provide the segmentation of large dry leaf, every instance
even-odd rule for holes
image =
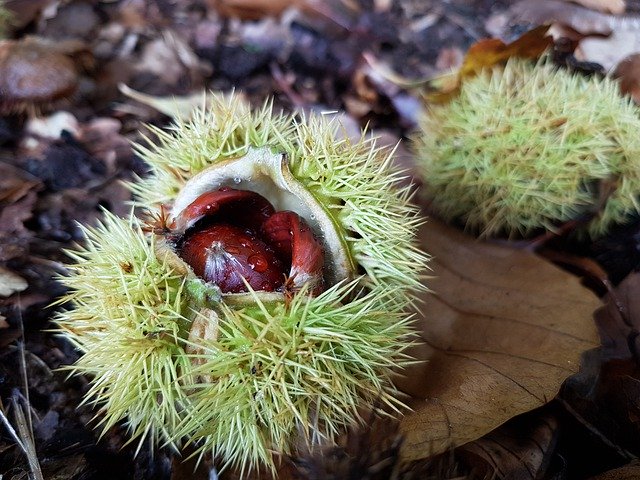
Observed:
[[[596,476],[590,478],[589,480],[637,480],[640,476],[640,465],[636,464],[638,463],[637,461],[627,466],[608,471]]]
[[[435,257],[431,264],[435,278],[429,282],[434,293],[426,295],[421,309],[425,314],[419,325],[423,342],[413,352],[422,362],[408,369],[397,385],[412,397],[410,403],[414,410],[402,420],[401,430],[405,437],[402,454],[406,460],[417,460],[478,438],[515,416],[539,406],[553,398],[564,380],[578,370],[581,353],[597,345],[599,339],[591,316],[600,303],[590,291],[581,286],[578,279],[528,252],[472,239],[431,219],[422,232],[423,245]]]
[[[606,305],[596,311],[594,316],[600,335],[602,347],[585,353],[579,374],[575,375],[565,383],[559,399],[569,411],[593,432],[596,438],[615,449],[620,458],[634,459],[640,457],[640,447],[638,440],[640,433],[640,367],[638,361],[640,350],[640,338],[638,334],[640,326],[640,273],[634,271],[615,288],[611,288],[604,298]],[[631,478],[622,476],[618,477],[612,472],[612,476],[603,478]]]

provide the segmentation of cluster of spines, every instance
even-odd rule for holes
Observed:
[[[397,296],[403,289],[374,286],[363,294],[360,280],[335,285],[314,299],[302,290],[288,305],[283,302],[264,303],[254,291],[254,304],[240,308],[219,303],[219,333],[216,341],[199,340],[197,353],[187,353],[185,321],[197,306],[189,303],[184,280],[155,257],[151,238],[144,234],[133,218],[127,222],[105,213],[104,225],[85,229],[88,238],[84,248],[70,253],[78,263],[71,267],[72,274],[64,281],[73,289],[66,299],[73,301],[75,309],[62,313],[57,321],[68,338],[85,353],[71,369],[94,378],[86,401],[104,406],[100,422],[105,430],[126,418],[132,437],[178,447],[184,437],[199,440],[201,452],[211,451],[245,471],[264,465],[274,467],[273,451],[290,452],[292,437],[305,428],[299,439],[333,440],[342,428],[359,420],[359,411],[383,404],[399,410],[400,404],[387,382],[392,369],[407,360],[402,352],[410,344],[410,317],[399,310]]]
[[[361,411],[383,404],[399,410],[401,403],[394,397],[392,388],[387,383],[392,368],[407,360],[402,353],[410,342],[409,318],[398,311],[393,291],[376,287],[370,296],[358,297],[356,291],[361,287],[355,282],[337,285],[313,299],[302,292],[287,306],[283,303],[263,303],[257,295],[254,305],[239,309],[224,306],[221,310],[220,335],[215,343],[204,343],[204,352],[198,356],[201,362],[193,371],[194,375],[210,379],[199,384],[191,397],[190,414],[182,425],[181,433],[202,440],[200,451],[219,454],[244,470],[253,469],[260,464],[273,465],[272,453],[268,446],[284,454],[292,452],[294,437],[303,442],[314,438],[331,442],[345,426],[359,422]],[[342,303],[348,297],[355,297],[352,302]]]
[[[184,279],[156,258],[152,241],[142,231],[135,218],[123,220],[105,212],[104,221],[94,228],[84,228],[86,239],[83,247],[68,253],[76,263],[70,266],[70,275],[63,279],[71,291],[63,300],[73,303],[73,308],[60,314],[58,318],[59,329],[85,354],[70,369],[75,373],[92,375],[92,385],[84,401],[105,407],[106,414],[102,415],[98,423],[106,430],[126,418],[133,438],[140,438],[140,445],[147,437],[159,443],[173,442],[173,433],[182,419],[182,411],[186,397],[181,385],[183,377],[188,376],[191,365],[185,354],[183,339],[188,322]]]

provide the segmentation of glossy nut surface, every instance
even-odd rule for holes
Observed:
[[[179,254],[193,269],[195,274],[208,282],[216,283],[223,293],[238,293],[247,291],[243,277],[254,290],[273,291],[284,285],[285,271],[283,263],[277,256],[273,249],[249,230],[228,224],[219,224],[208,227],[189,236],[181,246]]]

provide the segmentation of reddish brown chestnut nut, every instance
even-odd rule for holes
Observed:
[[[180,249],[180,255],[193,269],[195,274],[207,281],[217,284],[223,293],[238,293],[247,291],[243,277],[254,290],[273,291],[284,285],[285,271],[282,261],[276,256],[274,250],[250,231],[239,227],[226,224],[210,226],[187,237]]]
[[[270,242],[283,258],[290,259],[291,266],[290,277],[293,287],[301,288],[305,284],[309,284],[312,294],[319,294],[323,288],[323,279],[322,272],[324,261],[323,249],[316,240],[310,228],[299,215],[289,210],[276,213],[266,220],[262,226],[262,231],[266,240]]]
[[[193,270],[195,274],[208,282],[216,284],[223,293],[239,293],[247,291],[245,281],[253,290],[270,292],[278,290],[292,289],[297,290],[307,284],[312,295],[321,294],[324,283],[322,275],[324,263],[324,250],[314,236],[310,228],[299,215],[290,211],[276,212],[268,200],[254,192],[223,187],[217,190],[204,193],[191,202],[176,219],[173,237],[177,236],[178,254]]]

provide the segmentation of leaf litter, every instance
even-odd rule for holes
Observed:
[[[579,279],[526,251],[474,240],[431,219],[423,230],[422,240],[434,257],[431,264],[434,277],[429,283],[433,292],[424,298],[421,307],[430,314],[419,324],[420,340],[414,356],[422,362],[409,368],[398,382],[399,387],[411,397],[412,413],[406,414],[401,423],[401,430],[405,435],[402,452],[408,460],[418,460],[480,438],[511,418],[545,404],[555,396],[564,380],[578,371],[581,353],[597,346],[598,338],[590,315],[601,303],[591,291],[580,285]]]
[[[409,133],[421,106],[419,96],[380,72],[398,72],[398,78],[431,78],[461,66],[460,73],[433,85],[455,89],[458,82],[479,69],[531,49],[535,58],[550,44],[542,34],[551,20],[557,48],[562,38],[569,38],[568,62],[577,65],[601,60],[588,46],[593,39],[604,54],[615,55],[606,68],[617,68],[625,89],[633,96],[638,77],[633,57],[623,63],[615,36],[627,35],[626,46],[635,45],[638,3],[630,0],[622,17],[620,1],[542,2],[517,19],[510,2],[339,1],[271,2],[239,0],[198,4],[128,1],[92,2],[6,2],[13,16],[6,42],[24,42],[27,30],[45,45],[67,65],[68,98],[56,97],[31,109],[15,109],[0,118],[0,269],[8,295],[0,300],[0,398],[6,400],[22,382],[14,340],[21,334],[17,321],[24,321],[27,376],[36,420],[35,447],[46,478],[185,478],[185,469],[170,452],[145,448],[136,459],[126,441],[124,426],[115,427],[99,440],[88,421],[96,412],[88,406],[77,408],[86,385],[79,378],[68,383],[55,368],[74,361],[78,353],[48,333],[51,301],[63,292],[53,276],[64,271],[62,249],[81,239],[76,222],[95,223],[103,207],[125,216],[130,195],[119,182],[145,171],[128,144],[140,138],[144,122],[166,126],[168,116],[186,118],[205,91],[238,88],[256,105],[272,94],[277,106],[287,109],[345,110],[346,122],[382,131],[390,144]],[[604,344],[600,348],[591,314],[600,302],[572,276],[531,253],[508,246],[473,241],[431,219],[425,228],[425,246],[435,255],[429,284],[434,293],[423,300],[427,318],[418,320],[422,338],[415,348],[421,362],[406,370],[398,381],[413,409],[397,424],[372,419],[370,427],[349,432],[339,445],[283,462],[281,478],[502,478],[569,478],[572,471],[592,476],[617,467],[620,475],[635,471],[638,379],[635,349],[637,281],[633,275],[619,285],[596,316]],[[9,438],[0,437],[0,474],[29,472],[29,466]],[[589,253],[607,264],[606,254],[623,264],[630,250],[617,249],[623,241],[635,248],[637,228]],[[583,454],[605,449],[606,461],[579,462],[566,443],[576,444]],[[206,478],[213,470],[209,459],[190,478]],[[523,22],[539,28],[519,42]],[[628,262],[616,275],[619,282],[638,263]],[[487,24],[503,38],[476,42],[487,35]],[[560,477],[554,468],[563,454],[569,460]]]

